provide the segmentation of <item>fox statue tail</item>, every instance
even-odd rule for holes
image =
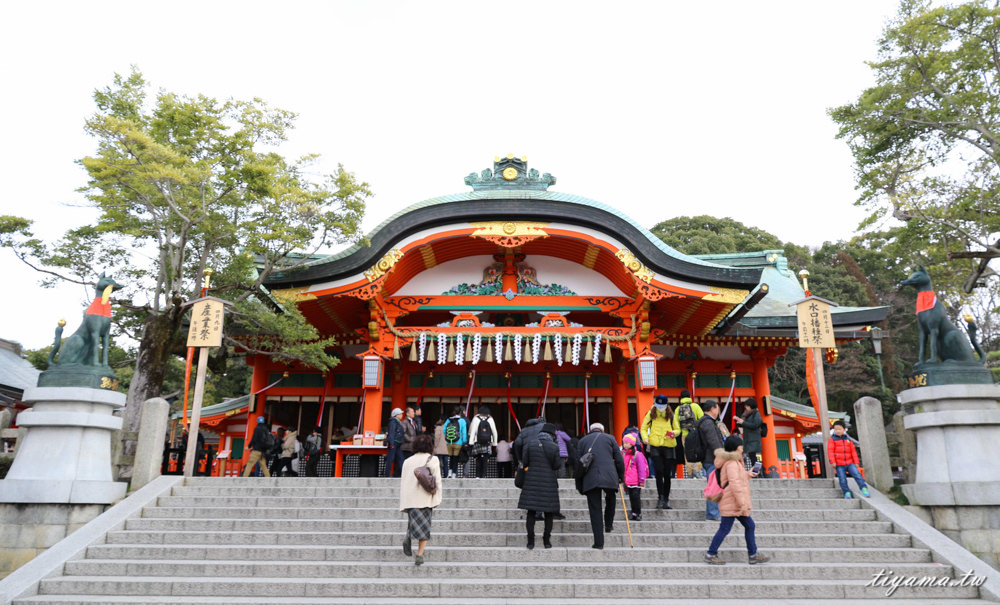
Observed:
[[[48,365],[53,365],[55,357],[59,350],[62,342],[61,338],[64,326],[65,326],[65,320],[61,319],[58,323],[55,333],[52,349],[48,357]]]
[[[965,315],[966,327],[971,344],[978,357],[981,364],[985,364],[986,360],[986,356],[978,340],[978,327],[971,315]]]

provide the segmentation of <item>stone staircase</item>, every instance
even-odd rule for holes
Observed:
[[[702,481],[674,480],[670,511],[655,511],[655,489],[644,489],[644,521],[631,523],[635,547],[631,549],[619,503],[614,532],[607,536],[605,551],[593,550],[585,499],[574,491],[571,479],[560,482],[564,521],[555,522],[552,550],[542,549],[539,523],[536,549],[525,549],[524,513],[516,508],[518,493],[511,480],[446,479],[443,505],[435,512],[425,565],[418,567],[400,552],[406,517],[398,511],[398,479],[190,478],[86,550],[84,557],[65,563],[62,575],[42,579],[36,596],[15,599],[14,604],[115,603],[217,604],[222,603],[555,603],[587,600],[593,602],[703,602],[708,599],[734,599],[751,603],[848,601],[935,602],[972,602],[980,597],[976,587],[901,587],[888,599],[885,588],[866,586],[879,571],[890,576],[962,576],[952,566],[933,563],[932,553],[860,500],[844,500],[831,480],[754,480],[753,485],[758,548],[774,558],[766,565],[748,566],[741,526],[737,524],[720,553],[727,566],[708,566],[701,561],[718,523],[703,521]]]

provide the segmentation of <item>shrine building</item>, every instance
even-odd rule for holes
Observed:
[[[818,429],[816,416],[776,407],[769,393],[768,368],[799,341],[794,303],[806,296],[780,250],[728,254],[689,256],[678,252],[613,207],[583,197],[549,190],[556,178],[529,168],[525,158],[495,158],[494,167],[464,178],[473,191],[438,197],[414,204],[386,220],[367,236],[370,243],[316,259],[297,271],[272,276],[265,285],[279,304],[295,304],[323,335],[336,337],[339,365],[326,373],[256,355],[247,356],[253,369],[252,396],[204,409],[203,428],[221,434],[221,447],[246,460],[243,444],[261,414],[271,424],[297,427],[304,436],[320,425],[327,443],[340,426],[381,433],[392,409],[420,403],[424,425],[430,426],[459,406],[473,415],[481,404],[489,405],[501,435],[514,436],[522,424],[541,413],[571,433],[584,434],[589,423],[599,421],[617,438],[627,425],[640,423],[656,395],[667,395],[674,406],[682,389],[689,389],[695,400],[718,399],[729,425],[747,397],[756,397],[769,431],[762,444],[765,469],[801,450],[801,433]],[[832,318],[837,344],[868,337],[867,327],[885,319],[885,307],[833,307]]]

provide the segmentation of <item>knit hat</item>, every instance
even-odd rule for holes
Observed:
[[[636,437],[634,433],[628,433],[622,438],[623,446],[627,445],[635,447],[637,441]]]
[[[549,434],[555,437],[556,431],[555,426],[550,423],[545,423],[542,427],[541,432]]]
[[[259,423],[257,424],[262,424],[265,422],[265,418],[263,416],[259,416],[257,422]]]
[[[391,417],[395,417],[403,414],[403,410],[400,408],[394,408],[391,412]]]
[[[669,401],[667,397],[663,395],[657,395],[654,400],[654,406],[661,410],[665,410],[668,405]]]
[[[683,390],[680,393],[680,398],[682,399],[687,398],[691,398],[691,394],[689,390],[685,389],[681,389]]]
[[[725,441],[724,446],[725,451],[729,452],[733,452],[737,450],[737,448],[744,445],[743,440],[740,436],[736,435],[732,435],[727,437]]]
[[[599,430],[603,432],[605,429],[604,424],[597,422],[590,424],[589,430],[591,431],[595,430]]]

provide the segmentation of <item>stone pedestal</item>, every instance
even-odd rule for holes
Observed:
[[[899,393],[899,400],[905,413],[904,427],[916,433],[918,458],[915,483],[903,486],[904,492],[912,503],[924,506],[955,505],[1000,505],[1000,465],[993,463],[1000,440],[1000,385],[946,385],[910,389]]]
[[[112,480],[110,432],[122,428],[122,419],[112,415],[113,410],[124,405],[126,398],[124,394],[106,390],[77,387],[36,387],[25,390],[23,401],[32,405],[32,409],[22,412],[18,418],[19,425],[27,430],[5,480],[0,481],[0,502],[21,503],[109,504],[123,498],[127,485]]]
[[[917,465],[915,482],[901,487],[911,504],[923,507],[935,527],[991,565],[996,566],[1000,556],[1000,466],[996,461],[996,450],[1000,442],[1000,385],[973,385],[922,386],[899,393],[899,400],[906,415],[903,420],[904,428],[915,433],[917,445]]]

